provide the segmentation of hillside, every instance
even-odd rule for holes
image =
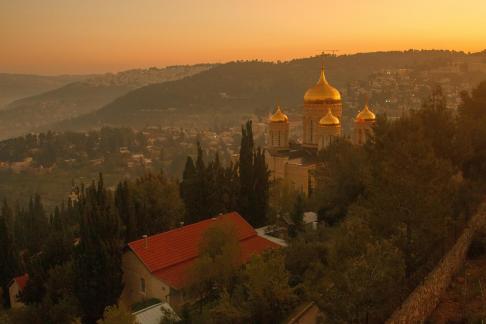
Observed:
[[[253,61],[227,63],[191,77],[176,81],[150,85],[132,91],[110,103],[101,109],[88,115],[55,125],[54,128],[69,129],[84,129],[106,125],[127,125],[139,127],[149,124],[175,124],[187,127],[212,126],[215,120],[236,120],[252,113],[263,116],[273,109],[276,101],[285,107],[295,108],[300,107],[305,90],[317,80],[321,62],[321,57],[308,58],[276,63]],[[470,55],[460,52],[438,51],[408,51],[404,52],[380,52],[338,56],[326,56],[324,60],[328,80],[345,94],[345,105],[352,106],[358,98],[351,98],[362,92],[371,91],[368,80],[372,74],[389,69],[409,69],[415,78],[420,72],[443,68],[455,63],[481,60],[479,54]],[[472,83],[478,82],[486,73],[464,73],[462,78],[454,77],[453,84],[461,89],[463,82]],[[410,97],[421,97],[426,90],[416,86],[416,91],[410,89]],[[385,93],[379,98],[385,103],[386,85],[380,90]],[[426,77],[420,76],[424,83],[433,81]],[[447,73],[437,74],[437,78],[443,78]],[[402,94],[409,95],[407,91],[400,90]],[[421,102],[417,98],[415,106]],[[345,114],[355,113],[349,110]]]
[[[89,77],[90,76],[76,75],[44,76],[35,75],[0,73],[0,110],[4,109],[6,105],[13,101],[26,97],[35,95],[61,87],[69,83],[79,81]]]
[[[0,138],[12,137],[37,129],[46,125],[89,113],[107,104],[116,98],[132,90],[155,82],[159,83],[170,80],[176,80],[208,69],[212,65],[201,65],[191,66],[174,66],[161,69],[154,68],[131,70],[113,74],[96,75],[81,81],[73,82],[56,89],[34,96],[18,100],[8,105],[0,114]]]

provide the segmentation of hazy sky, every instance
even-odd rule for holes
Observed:
[[[315,55],[326,49],[339,49],[338,54],[380,50],[399,50],[413,48],[433,48],[478,51],[486,48],[486,0],[366,0],[305,1],[225,0],[0,0],[0,72],[40,73],[45,74],[107,72],[131,68],[207,62],[221,62],[238,59],[253,59],[278,60]]]

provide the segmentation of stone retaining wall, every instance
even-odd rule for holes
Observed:
[[[394,311],[392,315],[385,323],[423,323],[434,310],[437,306],[440,298],[444,293],[448,287],[454,274],[456,274],[464,262],[468,249],[477,230],[481,228],[486,222],[486,202],[480,206],[477,212],[469,221],[458,240],[435,268],[428,274],[423,283],[414,290],[400,307]]]

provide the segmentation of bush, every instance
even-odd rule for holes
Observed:
[[[481,232],[472,241],[468,251],[468,258],[473,259],[479,258],[480,257],[486,254],[486,233],[482,232]]]

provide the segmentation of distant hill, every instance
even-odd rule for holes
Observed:
[[[132,90],[149,84],[180,79],[208,69],[213,65],[201,64],[192,66],[173,66],[161,69],[155,68],[131,70],[118,73],[98,75],[65,85],[59,88],[37,95],[12,102],[0,113],[0,138],[13,137],[27,132],[36,130],[44,126],[67,119],[76,117],[96,110],[107,104],[116,98]]]
[[[105,125],[116,126],[143,126],[149,124],[178,124],[182,126],[204,125],[221,116],[238,116],[258,112],[262,115],[271,110],[277,102],[286,107],[300,107],[305,90],[316,82],[322,60],[319,56],[279,63],[255,61],[234,62],[221,65],[209,70],[181,80],[149,85],[127,93],[100,109],[87,115],[57,124],[53,128],[70,129],[83,129]],[[474,56],[461,52],[439,51],[421,51],[412,50],[403,52],[379,52],[337,56],[326,56],[324,60],[328,80],[339,89],[345,89],[351,81],[366,81],[370,74],[385,69],[412,68],[417,71],[441,67],[458,60],[466,60]]]
[[[88,75],[71,75],[49,76],[18,74],[0,73],[0,110],[4,109],[8,103],[26,97],[35,95],[58,88],[67,84],[70,83],[82,80],[89,77]]]

